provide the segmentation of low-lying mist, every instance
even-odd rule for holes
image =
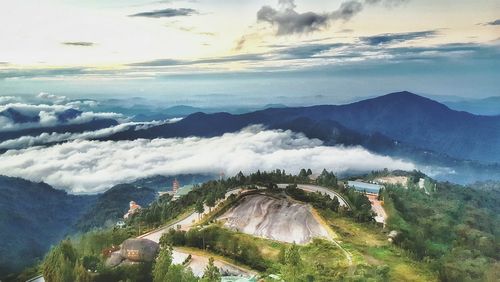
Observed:
[[[307,138],[302,134],[279,130],[265,130],[259,126],[252,126],[237,132],[211,138],[198,138],[200,137],[123,141],[100,141],[76,140],[48,147],[33,147],[21,150],[10,150],[0,156],[0,174],[19,177],[34,181],[43,181],[57,188],[66,190],[71,193],[97,193],[105,191],[113,185],[132,181],[136,179],[156,175],[172,175],[188,173],[218,173],[222,171],[227,175],[234,175],[240,171],[247,173],[259,170],[271,170],[279,168],[295,174],[302,168],[309,168],[318,173],[324,168],[338,173],[351,172],[364,172],[386,168],[391,169],[413,170],[417,167],[413,163],[371,153],[361,147],[324,146],[320,140]]]

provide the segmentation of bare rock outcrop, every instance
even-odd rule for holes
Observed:
[[[153,241],[148,239],[138,238],[131,238],[124,241],[121,245],[120,250],[112,253],[110,257],[106,261],[106,266],[113,267],[124,263],[129,264],[145,262],[152,262],[155,258],[159,250],[159,244]]]

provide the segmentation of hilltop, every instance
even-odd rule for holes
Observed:
[[[76,268],[91,269],[94,273],[86,274],[91,281],[129,279],[133,277],[147,281],[175,270],[182,281],[198,281],[196,276],[212,270],[209,257],[213,258],[214,265],[223,269],[222,276],[235,272],[267,278],[270,274],[284,277],[295,277],[302,281],[309,278],[321,281],[325,279],[391,281],[461,281],[494,279],[498,245],[495,240],[498,235],[498,211],[496,193],[479,189],[465,189],[461,186],[437,182],[418,172],[384,171],[339,180],[331,173],[325,171],[312,181],[305,169],[299,176],[289,175],[280,170],[270,172],[259,172],[246,176],[241,173],[225,180],[206,182],[175,201],[158,200],[132,217],[123,229],[108,229],[87,233],[75,242],[65,241],[51,251],[50,258],[68,254],[64,249],[77,255],[66,262]],[[102,251],[119,244],[128,238],[137,236],[162,245],[155,265],[140,261],[132,265],[106,266],[108,259]],[[289,243],[286,238],[279,236],[281,231],[265,222],[279,221],[281,227],[286,228],[286,222],[280,219],[290,212],[306,215],[304,206],[311,211],[320,230],[325,227],[326,233],[320,232],[298,245]],[[365,194],[345,185],[351,179],[366,181],[388,181],[377,195],[389,217],[385,227],[374,223],[370,201]],[[307,191],[302,187],[316,187],[320,185],[347,203],[344,207],[339,200],[323,194]],[[250,210],[261,209],[268,217],[247,218],[238,216],[232,219],[234,214],[246,213]],[[53,261],[43,263],[44,272],[66,266]],[[290,184],[285,187],[275,183],[307,183],[307,186]],[[260,219],[265,229],[253,228]],[[280,209],[280,216],[271,211]],[[193,267],[194,273],[183,266]],[[83,275],[77,272],[67,275]],[[160,272],[158,264],[165,270]]]

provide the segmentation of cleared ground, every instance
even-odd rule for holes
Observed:
[[[368,197],[371,203],[372,210],[376,213],[375,220],[377,222],[385,224],[385,223],[387,219],[387,215],[382,205],[382,202],[379,200],[377,195],[368,195]]]
[[[405,186],[407,185],[408,177],[404,176],[388,176],[384,177],[380,177],[375,179],[376,182],[386,184],[391,184],[395,185],[399,184]]]
[[[218,219],[223,221],[226,227],[240,231],[247,234],[285,242],[303,244],[310,242],[315,237],[320,237],[329,238],[328,232],[315,218],[311,212],[310,207],[303,204],[292,202],[286,199],[280,199],[264,195],[257,194],[246,196],[241,199],[239,203],[231,208],[221,216]]]

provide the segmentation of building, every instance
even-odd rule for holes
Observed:
[[[180,184],[178,180],[176,179],[178,178],[175,178],[172,184],[172,191],[174,195],[176,194],[180,187]]]
[[[137,211],[142,207],[135,202],[136,201],[131,201],[129,204],[129,209],[127,213],[122,217],[125,219],[126,219],[131,215],[137,212]]]
[[[352,187],[358,191],[363,192],[365,192],[371,194],[378,194],[381,188],[383,188],[383,186],[382,185],[374,184],[358,181],[348,181],[348,186],[351,187]]]
[[[124,221],[121,220],[116,223],[116,227],[122,228],[126,226],[124,225],[126,225]]]
[[[233,276],[222,276],[221,278],[221,282],[257,282],[257,278],[255,277],[234,276]]]

